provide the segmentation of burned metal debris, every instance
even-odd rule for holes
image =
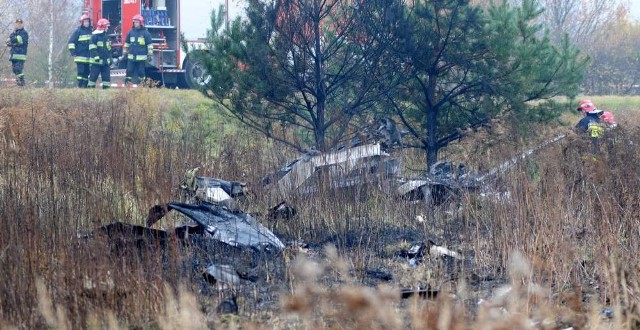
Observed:
[[[252,282],[256,282],[258,280],[258,276],[253,269],[249,269],[237,268],[230,265],[226,265],[214,264],[207,267],[203,272],[203,277],[208,283],[213,284],[220,282],[236,285],[240,284],[240,280],[244,280]]]
[[[236,286],[240,284],[240,278],[236,270],[230,265],[221,265],[215,264],[207,267],[203,273],[203,276],[206,281],[211,284],[216,284],[219,282],[229,284]]]
[[[430,240],[426,242],[419,242],[414,244],[408,249],[399,251],[398,255],[399,257],[408,259],[409,265],[412,266],[416,266],[423,262],[423,260],[426,254],[432,257],[440,257],[445,259],[460,260],[464,260],[464,257],[459,253],[451,250],[443,246],[438,245],[434,242]]]
[[[154,229],[142,226],[120,222],[115,222],[103,225],[91,231],[79,234],[77,237],[84,241],[97,238],[105,238],[108,242],[113,251],[119,253],[125,251],[130,247],[141,249],[150,246],[165,246],[171,234],[165,230]]]
[[[233,296],[229,299],[224,300],[217,306],[216,311],[219,314],[237,314],[238,312],[237,297]]]
[[[232,206],[232,199],[243,196],[247,193],[247,183],[238,181],[229,181],[212,177],[198,176],[196,174],[199,169],[199,167],[185,171],[183,182],[179,185],[183,192],[196,203],[202,201],[221,204],[221,205]]]
[[[323,182],[327,182],[330,189],[342,189],[379,181],[383,179],[394,177],[399,174],[400,166],[399,160],[392,158],[385,152],[380,144],[364,144],[323,154],[316,152],[306,154],[283,167],[276,173],[265,178],[263,182],[267,184],[269,193],[284,199],[294,193],[309,194],[317,191]]]
[[[277,219],[289,220],[297,215],[297,210],[289,205],[288,205],[286,201],[282,201],[273,207],[269,208],[267,216],[270,220],[279,220]]]
[[[174,202],[166,204],[153,206],[150,210],[146,225],[151,226],[158,221],[167,213],[172,210],[176,210],[194,221],[209,235],[214,239],[232,246],[241,247],[248,247],[259,250],[269,246],[279,249],[284,249],[284,245],[275,234],[261,224],[249,214],[241,211],[233,211],[222,206],[207,202],[202,202],[197,205],[183,203]]]
[[[470,191],[485,193],[491,191],[487,184],[498,175],[539,150],[564,138],[564,133],[518,155],[483,174],[469,172],[463,163],[455,165],[447,160],[431,165],[426,175],[414,178],[404,177],[401,172],[401,160],[391,156],[388,152],[394,148],[402,148],[402,135],[391,118],[382,118],[377,121],[377,128],[365,129],[362,134],[356,135],[348,145],[326,153],[321,153],[316,150],[310,150],[271,175],[265,177],[262,182],[268,187],[267,192],[280,199],[288,198],[295,193],[304,195],[318,191],[320,185],[328,183],[329,189],[339,189],[363,186],[372,183],[383,183],[392,188],[401,199],[408,201],[425,201],[430,204],[439,204],[447,201],[463,192]]]
[[[475,191],[483,189],[485,182],[480,179],[480,175],[468,172],[463,164],[458,164],[457,168],[452,162],[439,162],[430,167],[429,173],[426,177],[409,180],[402,179],[397,189],[398,194],[405,200],[411,201],[424,200],[439,204],[458,194],[462,191]]]
[[[436,299],[439,293],[439,290],[429,288],[425,289],[419,288],[417,289],[402,289],[401,292],[401,297],[402,299],[406,299],[417,296],[417,297],[425,299]]]
[[[450,162],[441,162],[434,165],[427,176],[411,179],[407,179],[401,175],[401,160],[393,157],[385,151],[389,145],[377,144],[362,144],[322,154],[317,152],[312,154],[308,153],[288,164],[272,175],[266,177],[262,180],[267,186],[267,192],[276,198],[287,198],[294,194],[300,194],[304,195],[318,191],[322,184],[328,184],[329,189],[342,189],[362,186],[373,183],[383,183],[391,188],[401,198],[408,201],[426,200],[440,203],[464,190],[479,190],[484,186],[484,182],[479,179],[479,175],[467,172],[461,163],[457,168]]]
[[[163,230],[155,229],[137,225],[120,222],[115,222],[103,225],[90,232],[80,235],[81,238],[86,238],[98,234],[102,234],[111,237],[134,237],[142,239],[147,239],[151,241],[164,240],[168,239],[168,233]]]

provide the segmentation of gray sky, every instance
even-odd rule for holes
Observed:
[[[211,9],[218,10],[220,5],[225,5],[225,0],[182,0],[180,4],[181,4],[182,31],[188,40],[192,40],[206,37],[206,29],[211,28],[210,19]],[[241,13],[244,4],[242,0],[228,0],[229,8],[229,15],[230,21]]]
[[[630,3],[630,15],[632,19],[633,20],[638,21],[636,22],[640,21],[640,0],[631,0]]]

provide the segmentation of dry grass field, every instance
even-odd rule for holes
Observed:
[[[0,89],[0,329],[230,329],[640,329],[640,152],[640,98],[592,97],[596,104],[615,113],[620,124],[594,151],[588,140],[569,132],[579,115],[568,112],[559,122],[537,129],[538,135],[516,140],[506,127],[478,133],[444,151],[440,157],[464,162],[480,172],[560,133],[568,133],[568,137],[541,150],[503,174],[494,185],[507,195],[463,194],[456,200],[435,207],[428,222],[418,222],[415,217],[426,212],[424,203],[402,202],[380,187],[362,195],[323,193],[310,198],[291,198],[299,213],[291,220],[270,221],[259,215],[268,204],[260,197],[261,178],[297,156],[211,110],[213,105],[195,91],[142,90],[80,91],[76,90]],[[220,246],[209,251],[172,239],[155,250],[123,249],[114,251],[112,243],[99,239],[81,239],[82,233],[114,221],[143,225],[150,206],[178,199],[178,187],[185,169],[201,166],[200,175],[248,182],[255,192],[245,207],[291,247],[282,252],[253,260],[260,273],[256,282],[242,282],[239,288],[205,284],[200,274],[208,262],[243,260],[243,252]],[[397,252],[430,238],[464,256],[465,261],[452,263],[434,256],[413,267]],[[401,299],[400,289],[421,287],[439,292],[435,298]],[[238,314],[223,314],[215,309],[232,296],[237,296]],[[419,167],[423,155],[406,151],[405,173]],[[159,225],[167,229],[185,220],[173,215]],[[310,245],[304,250],[289,242],[302,239]],[[193,254],[205,261],[194,263]]]

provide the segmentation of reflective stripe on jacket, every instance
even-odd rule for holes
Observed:
[[[91,64],[100,65],[110,65],[112,56],[111,49],[111,44],[105,32],[94,34],[93,33],[89,47],[91,60]]]
[[[80,26],[74,32],[69,39],[68,48],[71,53],[74,54],[74,62],[79,63],[90,63],[90,55],[89,46],[91,42],[92,34],[92,27],[88,27]]]
[[[588,113],[576,124],[575,128],[577,131],[587,133],[590,137],[595,138],[601,138],[604,134],[605,131],[604,126],[600,118],[602,111],[593,111]]]
[[[147,29],[143,28],[134,28],[129,31],[126,37],[124,47],[125,51],[128,51],[127,59],[137,61],[146,61],[148,57],[152,55],[153,51],[153,47],[152,40],[151,36]]]
[[[9,39],[9,43],[11,47],[10,56],[10,61],[25,61],[27,56],[28,42],[28,33],[23,29],[18,29],[11,33]]]

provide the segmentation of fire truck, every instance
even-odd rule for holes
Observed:
[[[202,64],[197,59],[196,53],[206,51],[205,41],[207,30],[211,29],[211,16],[212,10],[224,10],[226,22],[240,15],[242,11],[242,0],[103,0],[85,0],[85,10],[95,23],[99,18],[106,18],[110,21],[111,25],[108,31],[112,45],[112,54],[114,61],[111,72],[112,80],[116,82],[124,78],[126,70],[126,60],[123,56],[123,48],[126,35],[133,27],[132,18],[139,14],[145,18],[144,27],[151,33],[153,44],[153,55],[147,63],[146,70],[146,76],[167,87],[195,88],[199,85],[204,85],[210,77]],[[183,50],[182,44],[187,45],[187,51]]]

